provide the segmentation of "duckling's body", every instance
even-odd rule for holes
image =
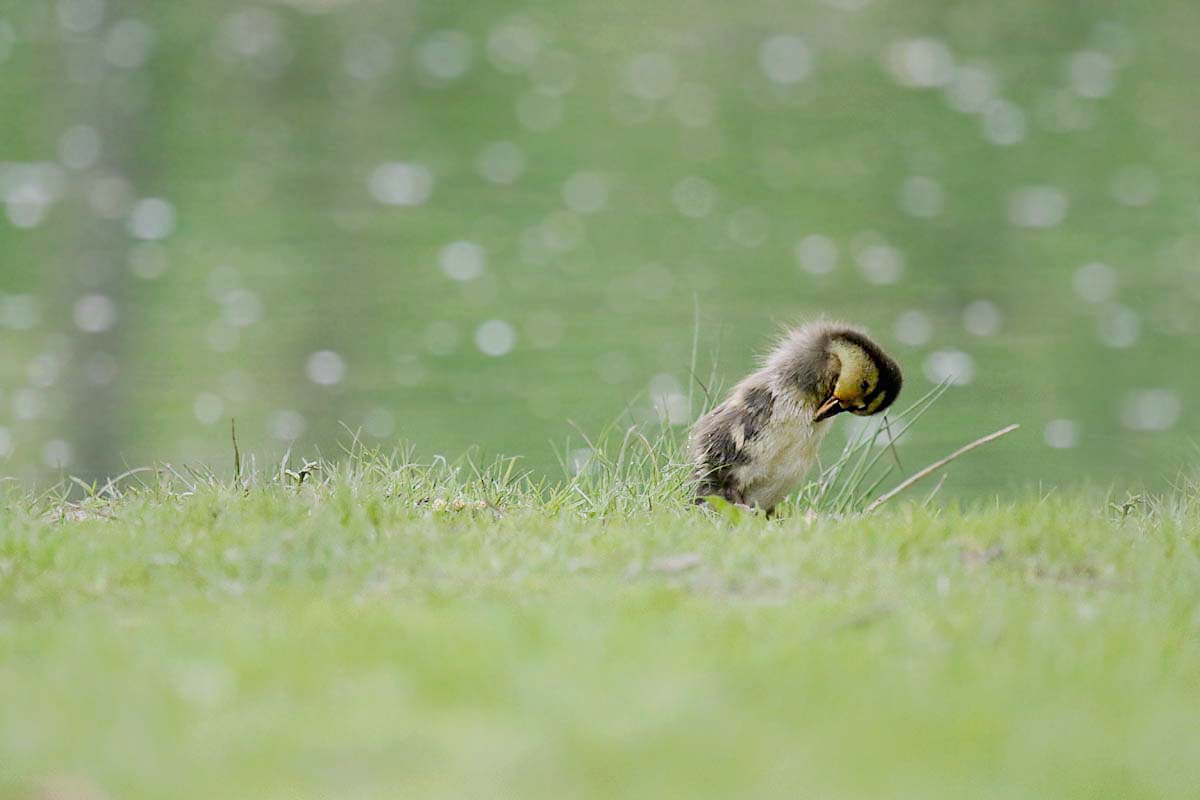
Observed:
[[[774,507],[799,485],[817,457],[820,444],[830,426],[828,419],[844,410],[865,416],[885,410],[899,393],[903,379],[898,366],[863,331],[840,323],[816,322],[789,331],[763,361],[762,367],[740,382],[725,401],[703,416],[693,428],[691,445],[695,469],[697,503],[707,496],[718,495],[733,503],[773,512]]]
[[[829,426],[811,422],[819,404],[775,382],[765,370],[760,370],[740,382],[726,401],[712,410],[697,423],[693,436],[693,452],[696,464],[697,496],[719,495],[734,503],[770,510],[798,485],[813,462]]]

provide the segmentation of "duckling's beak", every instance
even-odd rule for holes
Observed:
[[[829,418],[847,410],[836,396],[832,396],[822,405],[818,409],[814,418],[814,422],[818,422]]]

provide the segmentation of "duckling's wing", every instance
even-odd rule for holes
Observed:
[[[693,434],[693,450],[696,463],[697,498],[715,494],[721,495],[734,502],[741,502],[741,487],[737,486],[733,468],[747,463],[750,459],[749,446],[760,434],[771,419],[775,398],[769,387],[762,385],[740,387],[727,402],[712,410],[698,421]]]

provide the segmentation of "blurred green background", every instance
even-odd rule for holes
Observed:
[[[1196,454],[1200,297],[1200,106],[1196,102],[1200,7],[1193,3],[882,0],[554,3],[340,1],[171,3],[127,0],[3,0],[0,20],[0,471],[32,484],[65,471],[94,478],[152,462],[230,464],[229,418],[237,418],[242,448],[266,462],[287,450],[332,455],[355,428],[371,443],[412,442],[419,455],[511,454],[552,475],[575,425],[592,434],[613,421],[685,425],[701,408],[688,400],[694,339],[700,377],[729,387],[783,324],[825,313],[868,325],[906,367],[909,401],[948,375],[958,383],[902,450],[908,469],[1006,423],[1022,422],[1021,433],[956,465],[946,490],[974,497],[1017,485],[1081,482],[1162,487]]]

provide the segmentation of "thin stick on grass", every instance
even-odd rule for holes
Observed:
[[[700,312],[698,292],[693,292],[693,336],[689,371],[696,383],[700,383],[705,392],[707,401],[707,390],[696,376],[696,370],[699,340],[700,320]],[[693,414],[693,403],[694,385],[689,383],[687,407],[690,422]]]
[[[231,436],[234,454],[234,460],[235,482],[241,479],[242,471],[241,456],[236,433],[236,419],[231,417]]]
[[[883,504],[914,484],[945,466],[954,460],[976,448],[1000,438],[1018,429],[1020,424],[1013,424],[974,441],[951,454],[919,471],[888,492],[876,499],[864,509],[864,514],[871,513]]]
[[[898,469],[902,471],[904,469],[895,446],[897,438],[892,435],[889,418],[885,415],[882,420],[882,426],[886,432],[888,437],[888,441],[887,445],[888,449],[892,455]]]

